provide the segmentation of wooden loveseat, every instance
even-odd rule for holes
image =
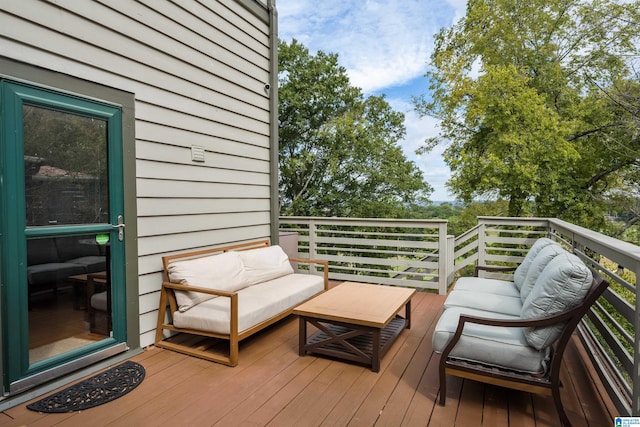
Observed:
[[[563,426],[571,425],[562,405],[560,394],[560,376],[563,353],[577,324],[607,287],[608,283],[574,254],[568,252],[547,237],[536,241],[514,273],[513,281],[476,277],[460,278],[448,296],[433,335],[433,350],[441,355],[439,368],[440,382],[440,404],[444,406],[446,398],[446,375],[452,375],[519,390],[553,396]],[[500,268],[488,267],[493,271]]]
[[[271,246],[268,240],[256,241],[173,255],[163,257],[164,275],[161,291],[155,345],[164,348],[235,367],[238,363],[240,341],[289,315],[296,306],[328,289],[328,261],[322,261],[288,257],[278,245]],[[165,331],[172,335],[179,333],[216,338],[228,341],[229,345],[228,355],[198,347],[189,341],[165,337]],[[291,263],[310,266],[305,273],[294,271]],[[320,265],[323,269],[323,275],[312,274],[315,270],[312,264]]]

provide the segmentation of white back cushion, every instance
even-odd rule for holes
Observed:
[[[549,262],[557,256],[566,251],[558,244],[553,243],[544,247],[540,250],[535,258],[531,263],[526,276],[521,286],[520,293],[521,301],[524,302],[530,293],[540,275]]]
[[[269,247],[238,252],[245,270],[246,275],[249,285],[263,282],[294,273],[293,269],[290,263],[287,255],[279,245],[269,246]]]
[[[554,241],[548,238],[540,238],[534,243],[527,253],[523,261],[517,268],[514,273],[514,283],[518,290],[520,290],[528,272],[528,269],[540,250],[549,245],[555,243]]]
[[[248,286],[248,281],[239,254],[235,252],[227,252],[208,256],[182,261],[171,262],[168,268],[169,278],[171,282],[225,291],[233,292]],[[180,312],[182,313],[197,304],[215,297],[214,295],[187,291],[175,291],[176,297]]]
[[[544,317],[566,311],[575,307],[582,302],[589,290],[592,283],[592,273],[577,256],[564,251],[551,260],[542,272],[522,307],[521,318],[527,319]],[[533,347],[540,350],[553,343],[560,336],[564,323],[547,327],[527,328],[523,330],[527,342]]]

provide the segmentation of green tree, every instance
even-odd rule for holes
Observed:
[[[279,130],[280,136],[279,159],[281,206],[283,215],[367,217],[402,217],[410,204],[422,202],[432,190],[424,180],[421,172],[414,163],[406,159],[397,141],[405,136],[404,115],[393,111],[383,96],[364,97],[360,89],[351,86],[345,69],[339,65],[337,55],[321,52],[313,55],[301,44],[294,40],[289,44],[279,41]]]
[[[601,90],[629,80],[628,55],[637,54],[640,3],[609,0],[587,1],[563,0],[533,0],[526,2],[507,0],[469,0],[466,16],[450,28],[443,29],[438,33],[429,73],[431,97],[416,98],[416,108],[420,113],[442,119],[440,136],[427,141],[422,151],[427,152],[440,142],[448,143],[444,158],[453,172],[448,187],[459,198],[468,202],[474,199],[508,200],[508,214],[514,217],[529,214],[567,218],[586,225],[600,216],[608,190],[640,159],[640,143],[637,130],[628,125],[629,112],[614,103]],[[621,156],[619,146],[628,147]]]
[[[619,177],[619,181],[615,188],[609,191],[608,198],[610,205],[609,215],[613,216],[616,220],[607,224],[607,234],[640,245],[640,167],[637,162]],[[634,130],[636,134],[640,134],[640,75],[636,71],[635,78],[631,81],[616,82],[613,86],[602,91],[610,100],[613,111],[620,110],[624,113],[614,113],[620,122],[626,124],[629,129]],[[628,150],[634,150],[634,146],[620,145],[617,149],[620,158],[629,157]]]

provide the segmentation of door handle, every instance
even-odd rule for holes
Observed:
[[[118,237],[119,241],[123,241],[124,239],[124,230],[125,226],[123,217],[122,215],[118,215],[118,225],[116,226],[114,226],[114,228],[118,228]]]

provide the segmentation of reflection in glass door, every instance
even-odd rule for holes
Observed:
[[[4,297],[9,302],[5,325],[12,324],[3,330],[12,351],[3,355],[9,367],[9,385],[44,371],[49,372],[116,343],[125,341],[123,248],[121,146],[120,110],[116,107],[21,84],[2,82],[3,121],[3,221],[2,225],[3,265],[17,265],[17,269],[3,269],[2,278],[7,285]]]
[[[23,106],[24,175],[26,227],[109,223],[107,121],[27,104]],[[111,328],[107,302],[110,291],[107,276],[107,263],[108,241],[100,241],[94,234],[27,239],[27,278],[29,314],[29,363],[33,364],[85,346],[109,336]],[[97,317],[101,326],[97,327]]]

